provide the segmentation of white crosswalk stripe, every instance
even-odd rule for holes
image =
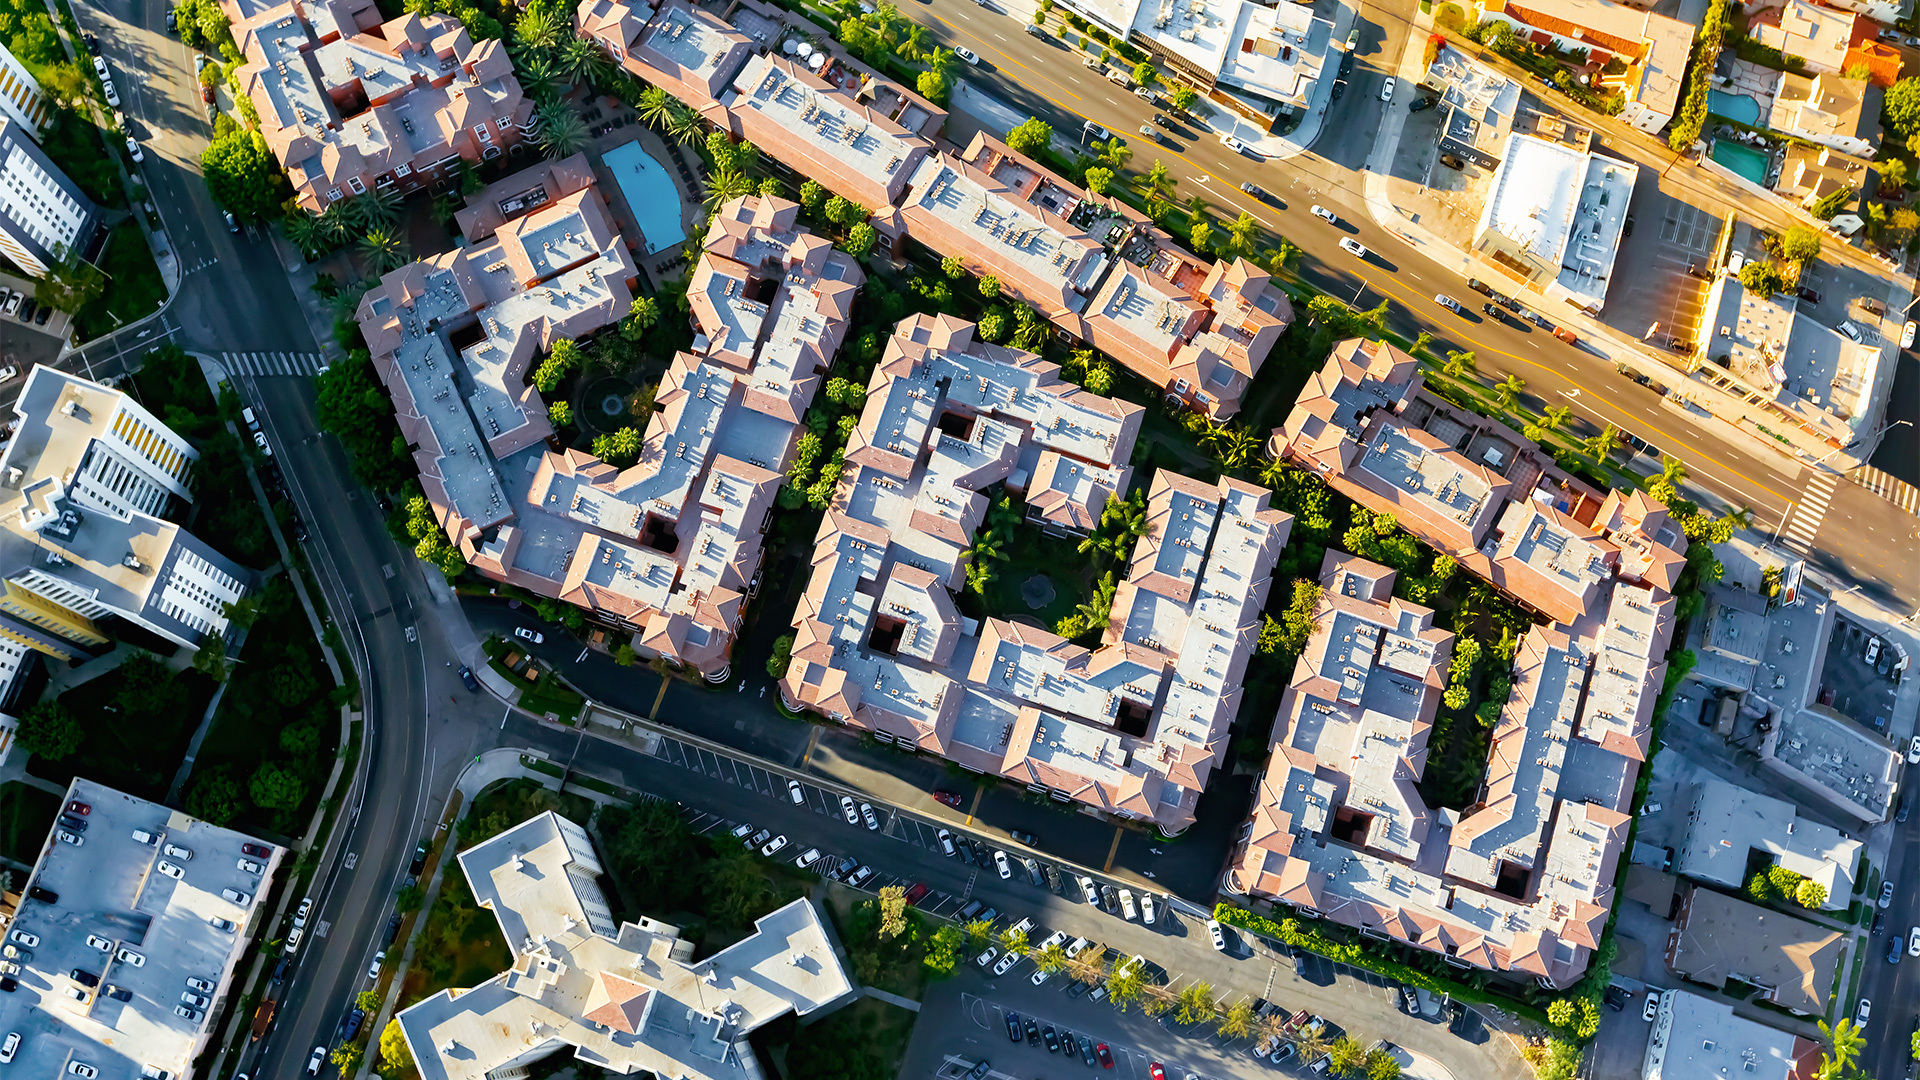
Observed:
[[[1888,501],[1906,513],[1920,515],[1920,489],[1871,466],[1862,466],[1849,473],[1850,480],[1864,489]]]
[[[1801,498],[1781,535],[1787,546],[1804,555],[1811,547],[1829,506],[1838,477],[1833,473],[1819,472],[1808,478]]]
[[[222,362],[232,372],[257,377],[286,376],[315,376],[325,363],[324,357],[317,353],[249,352],[245,353],[222,353]]]

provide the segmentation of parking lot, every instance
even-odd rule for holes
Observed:
[[[1898,644],[1846,618],[1836,618],[1820,675],[1819,701],[1878,732],[1884,732],[1892,712],[1897,690],[1893,669],[1901,660]],[[1871,665],[1866,658],[1870,650],[1875,654]]]
[[[1634,222],[1634,234],[1621,242],[1603,316],[1607,325],[1636,339],[1644,338],[1653,322],[1662,328],[1649,344],[1663,346],[1672,339],[1686,344],[1697,341],[1709,281],[1688,274],[1689,265],[1703,273],[1719,241],[1723,220],[1706,209],[1683,202],[1661,191],[1657,171],[1644,167],[1638,176],[1631,212]],[[1673,353],[1673,361],[1684,361],[1680,354]]]

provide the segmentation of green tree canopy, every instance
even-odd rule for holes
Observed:
[[[285,186],[276,161],[263,136],[258,132],[242,128],[213,140],[202,154],[202,171],[213,198],[237,217],[246,220],[265,220],[279,216]]]
[[[1007,146],[1016,152],[1030,156],[1047,147],[1051,140],[1052,130],[1049,124],[1034,117],[1030,117],[1009,131],[1007,138]]]
[[[34,755],[53,761],[59,761],[69,756],[79,747],[84,733],[76,716],[63,704],[56,699],[48,699],[37,703],[22,716],[16,736],[19,745]]]
[[[264,808],[287,811],[296,809],[305,798],[306,784],[296,769],[287,763],[269,761],[262,764],[255,772],[249,783],[249,793],[254,803]]]

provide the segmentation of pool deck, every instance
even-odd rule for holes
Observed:
[[[625,125],[589,139],[587,150],[601,192],[625,235],[632,237],[645,236],[613,172],[601,157],[607,151],[638,139],[641,148],[665,169],[679,198],[683,232],[691,238],[699,222],[702,198],[698,190],[689,191],[680,178],[675,156],[687,165],[697,184],[701,175],[699,158],[683,153],[639,120],[633,108],[596,96],[581,104],[584,110],[600,109],[601,118],[587,122],[593,130],[615,119],[626,119]],[[687,272],[682,243],[648,254],[636,250],[635,259],[654,287]]]
[[[1716,72],[1727,76],[1732,82],[1731,86],[1713,88],[1723,92],[1748,97],[1758,105],[1761,122],[1769,115],[1781,72],[1739,59],[1728,50],[1722,57],[1722,62],[1716,66]]]

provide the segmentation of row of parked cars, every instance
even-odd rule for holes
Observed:
[[[0,312],[21,322],[44,326],[52,314],[53,309],[39,304],[34,298],[22,292],[0,287]],[[17,374],[17,369],[10,365],[4,370],[9,373],[0,377],[0,382]]]

